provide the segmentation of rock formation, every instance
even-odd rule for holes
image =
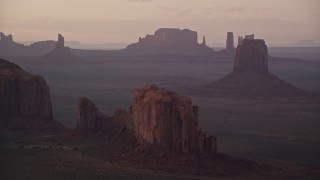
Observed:
[[[0,56],[41,56],[55,49],[57,42],[52,40],[36,42],[28,46],[15,42],[12,35],[7,35],[7,37],[4,33],[0,32]]]
[[[61,49],[65,48],[64,43],[64,37],[60,34],[58,34],[58,39],[56,47],[57,49]]]
[[[238,45],[242,45],[243,40],[246,39],[251,39],[251,40],[255,39],[254,36],[254,34],[250,34],[252,35],[245,35],[245,37],[239,36],[238,37]]]
[[[233,32],[229,32],[227,33],[226,46],[226,50],[233,51],[234,51],[235,47],[234,46],[234,39]]]
[[[133,131],[139,142],[153,144],[168,150],[173,149],[184,154],[194,154],[208,156],[214,156],[216,152],[216,140],[214,136],[207,136],[198,126],[198,107],[192,105],[190,98],[183,96],[181,96],[171,91],[152,85],[148,85],[140,89],[134,90],[134,102],[128,113],[123,110],[116,112],[114,117],[115,123],[120,124]]]
[[[198,90],[198,93],[216,96],[229,97],[301,97],[310,96],[310,94],[298,88],[291,85],[280,79],[276,76],[272,74],[268,71],[268,51],[264,41],[265,40],[244,39],[241,45],[238,45],[236,52],[234,66],[233,71],[229,74],[221,79],[208,86],[203,90]]]
[[[216,140],[215,136],[208,136],[198,127],[198,106],[193,106],[189,97],[181,96],[171,91],[152,85],[148,85],[134,91],[134,102],[132,107],[127,111],[122,109],[116,111],[111,121],[102,113],[101,113],[91,100],[81,97],[78,101],[78,111],[77,130],[88,130],[92,132],[109,129],[106,131],[109,132],[116,128],[122,131],[122,130],[127,129],[141,145],[147,144],[159,147],[166,151],[172,151],[188,155],[195,155],[201,157],[214,157],[217,152]]]
[[[12,35],[10,33],[7,37],[4,33],[0,32],[0,42],[4,44],[9,44],[14,42],[13,39]]]
[[[0,59],[0,125],[11,128],[37,128],[46,127],[54,124],[52,112],[52,108],[49,89],[44,79],[40,76],[36,75],[32,75],[25,71],[15,64],[5,60]]]
[[[201,45],[204,46],[208,45],[206,44],[206,40],[205,36],[203,36],[203,40]]]
[[[147,35],[143,38],[140,37],[138,43],[131,44],[125,49],[128,51],[143,51],[144,53],[153,52],[159,52],[163,53],[174,52],[197,53],[195,52],[202,53],[209,53],[214,51],[204,44],[199,44],[198,39],[197,32],[186,29],[181,30],[179,29],[165,28],[161,28],[156,31],[153,35]]]
[[[13,49],[20,50],[26,48],[24,47],[27,47],[22,44],[17,43],[13,41],[13,36],[10,34],[6,36],[4,33],[0,32],[0,52],[3,51],[9,51],[7,50],[11,51]]]
[[[87,98],[83,97],[79,97],[78,99],[78,103],[77,122],[77,130],[81,131],[96,132],[103,129],[107,120],[107,116],[99,110],[91,100]]]
[[[268,51],[264,41],[262,40],[246,40],[241,44],[243,45],[238,46],[236,53],[233,70],[238,72],[243,71],[255,71],[258,73],[264,73],[268,72]]]
[[[83,61],[83,59],[75,55],[71,52],[69,47],[65,47],[64,44],[64,37],[60,34],[58,34],[58,41],[54,50],[44,55],[45,56],[40,57],[39,61],[42,63],[61,64],[78,63]]]

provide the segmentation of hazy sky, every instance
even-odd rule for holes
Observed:
[[[0,30],[6,34],[13,34],[16,41],[35,41],[51,39],[56,39],[57,33],[62,33],[67,41],[76,40],[85,43],[137,42],[139,36],[144,36],[147,34],[153,34],[156,29],[163,27],[186,28],[197,31],[199,36],[199,42],[202,35],[206,35],[208,43],[219,42],[225,42],[226,34],[227,31],[233,31],[235,36],[254,33],[259,38],[263,38],[270,44],[277,44],[295,42],[299,40],[312,39],[320,42],[320,0],[0,0]]]

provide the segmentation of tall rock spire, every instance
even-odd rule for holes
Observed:
[[[203,40],[202,44],[205,45],[206,45],[206,40],[205,36],[203,36]]]
[[[64,48],[64,38],[59,32],[58,37],[58,39],[57,46],[55,47],[60,48]]]
[[[228,50],[234,50],[234,41],[233,32],[229,32],[227,33],[226,48]]]

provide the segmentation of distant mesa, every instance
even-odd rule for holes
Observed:
[[[58,34],[58,42],[52,40],[36,42],[28,46],[14,42],[12,35],[5,36],[1,31],[0,36],[0,56],[38,56],[38,57],[34,62],[39,64],[43,63],[48,64],[67,64],[74,63],[83,62],[83,59],[77,56],[72,53],[69,47],[64,47],[64,37],[60,34]]]
[[[19,44],[13,41],[13,36],[10,34],[6,36],[3,32],[0,32],[0,51],[2,51],[9,50],[13,48],[20,49],[27,47],[22,44]]]
[[[251,39],[251,40],[255,39],[254,34],[250,34],[252,35],[245,35],[245,37],[241,36],[238,36],[238,45],[242,45],[243,41],[243,40],[247,39]]]
[[[75,55],[71,52],[69,47],[65,47],[64,44],[64,37],[60,34],[58,34],[58,41],[57,41],[55,49],[41,57],[40,59],[42,63],[50,63],[54,64],[67,63],[65,64],[81,62],[83,61],[83,59]]]
[[[3,56],[41,56],[55,49],[57,42],[52,40],[43,41],[35,42],[32,44],[28,46],[15,42],[12,35],[10,35],[6,36],[4,33],[0,32],[0,55]]]
[[[157,146],[166,151],[174,151],[183,154],[189,154],[204,157],[213,157],[217,154],[216,136],[208,136],[199,128],[198,121],[199,112],[197,106],[193,106],[190,98],[179,95],[167,89],[159,88],[155,85],[147,85],[142,88],[134,91],[134,100],[133,104],[128,111],[124,110],[117,110],[111,119],[98,110],[92,101],[86,98],[82,97],[79,98],[78,103],[77,130],[81,132],[97,132],[106,129],[110,129],[110,126],[112,126],[132,132],[132,134],[140,145],[147,144]]]
[[[12,129],[54,128],[63,127],[53,120],[52,110],[52,106],[50,96],[49,88],[45,81],[43,77],[37,75],[33,75],[27,72],[22,69],[17,65],[5,60],[0,59],[0,126]]]
[[[130,51],[136,51],[144,53],[150,52],[171,53],[187,53],[191,54],[200,53],[211,53],[214,51],[206,45],[205,37],[203,37],[203,41],[200,45],[198,42],[198,37],[197,32],[186,29],[180,30],[182,29],[165,28],[161,28],[155,31],[154,35],[146,35],[144,38],[140,37],[138,42],[127,46],[125,50]]]
[[[13,43],[13,38],[11,34],[10,33],[7,37],[4,33],[1,32],[0,35],[0,41],[1,45],[8,45]]]
[[[233,69],[231,73],[219,80],[210,85],[207,86],[203,93],[200,89],[198,93],[222,97],[307,97],[312,96],[311,94],[283,81],[276,76],[272,74],[268,71],[268,50],[264,40],[258,39],[253,39],[254,35],[249,36],[244,37],[246,38],[239,37],[239,44],[236,51],[235,59]]]
[[[46,51],[48,52],[53,50],[53,48],[54,50],[57,44],[57,41],[49,40],[45,40],[47,41],[43,41],[35,42],[29,45],[29,48],[35,50],[35,51],[37,50],[41,52],[42,50],[42,52],[46,52]]]

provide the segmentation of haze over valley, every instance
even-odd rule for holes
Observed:
[[[320,145],[320,34],[319,13],[316,8],[319,2],[311,0],[301,1],[258,1],[247,0],[239,2],[214,0],[192,1],[123,0],[99,1],[33,1],[5,1],[0,2],[0,166],[0,176],[4,179],[206,179],[315,179],[319,179]]]

